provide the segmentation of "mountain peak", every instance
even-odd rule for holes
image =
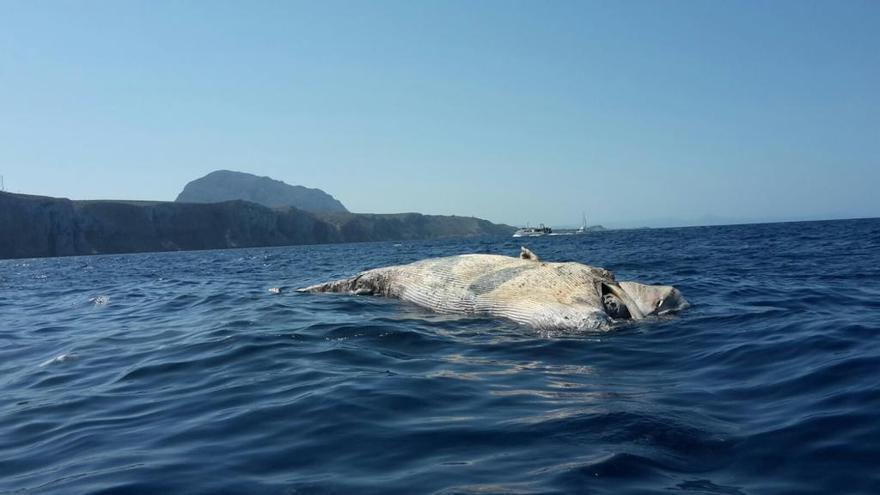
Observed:
[[[263,177],[247,173],[227,170],[217,170],[188,183],[177,197],[176,202],[197,203],[213,203],[234,200],[245,200],[273,208],[290,206],[307,211],[318,212],[348,212],[343,204],[327,193],[319,189],[289,184],[264,176]]]

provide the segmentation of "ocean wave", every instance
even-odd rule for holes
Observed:
[[[694,307],[676,316],[622,326],[611,332],[548,336],[506,321],[439,314],[380,297],[307,297],[285,289],[354,273],[365,268],[467,252],[514,252],[520,246],[509,239],[444,240],[372,244],[84,257],[0,264],[3,333],[0,341],[0,493],[541,493],[699,493],[737,495],[761,493],[880,493],[880,429],[874,413],[880,405],[875,369],[880,369],[880,311],[876,220],[630,231],[527,240],[544,259],[574,260],[605,266],[622,278],[671,283],[681,288]]]

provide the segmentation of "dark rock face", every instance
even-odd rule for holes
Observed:
[[[509,226],[494,224],[486,220],[472,217],[425,215],[417,213],[381,214],[323,213],[316,216],[335,226],[339,231],[343,238],[361,241],[410,240],[449,237],[487,235],[510,235],[515,229]]]
[[[19,195],[0,192],[0,257],[7,258],[56,256],[79,254],[84,247],[83,239],[76,230],[76,213],[72,200],[25,195]]]
[[[211,204],[178,204],[165,202],[143,205],[104,201],[77,202],[79,228],[86,242],[96,252],[127,252],[208,249],[335,242],[337,238],[334,229],[306,213],[293,209],[277,211],[256,204],[243,201],[233,201]]]
[[[245,200],[272,208],[283,207],[292,207],[311,212],[345,212],[349,211],[338,200],[321,190],[292,185],[266,177],[262,177],[240,172],[222,170],[213,172],[201,178],[189,182],[178,196],[175,202],[196,203],[214,203],[235,200]]]
[[[244,201],[231,201],[207,204],[160,202],[106,201],[73,201],[66,199],[23,195],[0,192],[0,258],[13,258],[181,250],[189,250],[386,240],[407,240],[443,237],[485,235],[509,235],[514,229],[475,218],[430,216],[411,213],[396,215],[366,215],[346,213],[316,214],[288,207],[274,209]]]

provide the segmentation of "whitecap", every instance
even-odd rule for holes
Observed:
[[[47,366],[51,364],[62,363],[72,359],[76,356],[72,353],[62,353],[40,364],[39,367],[43,367]]]
[[[109,303],[111,297],[107,296],[101,295],[89,299],[89,302],[97,306],[105,305]]]

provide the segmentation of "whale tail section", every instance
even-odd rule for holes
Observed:
[[[357,295],[389,295],[389,278],[393,271],[379,268],[362,272],[351,278],[341,279],[297,289],[296,292],[305,293],[345,293]]]
[[[355,291],[357,277],[347,278],[323,283],[296,289],[296,292],[305,293],[332,293],[336,292],[341,293],[349,293]]]

